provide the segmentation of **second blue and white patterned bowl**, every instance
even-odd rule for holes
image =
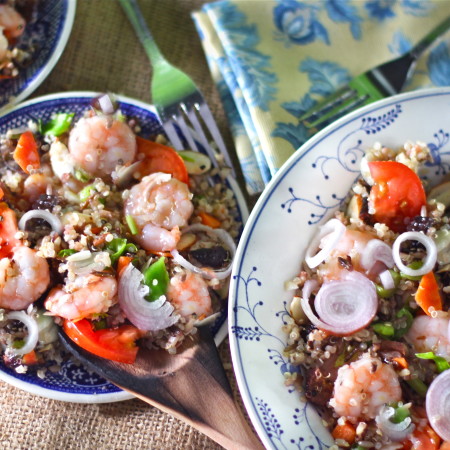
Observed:
[[[268,185],[254,208],[246,225],[238,248],[233,271],[229,302],[230,341],[234,366],[240,390],[250,418],[265,446],[272,449],[327,449],[333,442],[312,405],[302,402],[298,393],[284,385],[283,372],[299,370],[290,365],[283,353],[287,338],[282,331],[292,293],[285,290],[284,283],[298,274],[307,246],[319,227],[340,207],[353,183],[360,174],[359,164],[364,152],[378,142],[385,146],[397,148],[407,141],[419,141],[427,143],[433,156],[433,162],[427,165],[421,175],[432,185],[450,172],[450,88],[417,91],[392,97],[367,106],[341,119],[320,132],[303,145],[284,165]]]

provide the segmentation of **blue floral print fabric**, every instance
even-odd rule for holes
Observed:
[[[311,135],[298,119],[312,106],[344,85],[353,77],[373,67],[403,54],[450,14],[450,0],[222,0],[205,4],[202,10],[193,14],[211,72],[220,93],[229,121],[249,194],[259,193],[282,165]],[[412,79],[404,90],[450,85],[450,30],[420,57]]]

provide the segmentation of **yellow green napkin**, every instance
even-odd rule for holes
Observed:
[[[193,15],[213,77],[220,92],[229,121],[249,193],[258,193],[292,153],[310,137],[298,118],[315,103],[331,93],[357,75],[383,62],[393,59],[407,51],[450,13],[450,0],[312,0],[308,1],[286,0],[223,0],[207,4]],[[420,59],[412,80],[405,90],[425,87],[450,85],[450,31],[441,38]]]

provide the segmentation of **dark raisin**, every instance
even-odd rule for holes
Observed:
[[[352,261],[350,256],[345,257],[347,258],[339,257],[338,258],[338,262],[340,266],[349,271],[351,271],[353,270],[353,266]]]
[[[47,210],[52,211],[53,208],[57,205],[61,203],[61,198],[57,196],[53,195],[41,194],[37,200],[33,203],[32,208],[33,209]]]
[[[410,222],[407,226],[407,231],[427,232],[429,228],[434,227],[436,223],[435,219],[434,219],[430,217],[416,216],[412,218]]]
[[[221,268],[225,266],[229,263],[230,259],[230,252],[221,246],[215,246],[210,248],[201,248],[189,251],[189,259],[193,260],[194,264],[196,262],[202,265],[210,267],[216,269]]]

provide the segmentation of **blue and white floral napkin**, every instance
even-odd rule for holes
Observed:
[[[222,0],[206,4],[193,17],[200,35],[211,72],[220,92],[228,117],[249,193],[258,193],[293,152],[308,139],[308,133],[297,119],[315,103],[332,92],[355,76],[381,63],[397,57],[408,50],[450,13],[450,0]],[[450,31],[421,57],[412,81],[406,90],[425,87],[450,85]]]

